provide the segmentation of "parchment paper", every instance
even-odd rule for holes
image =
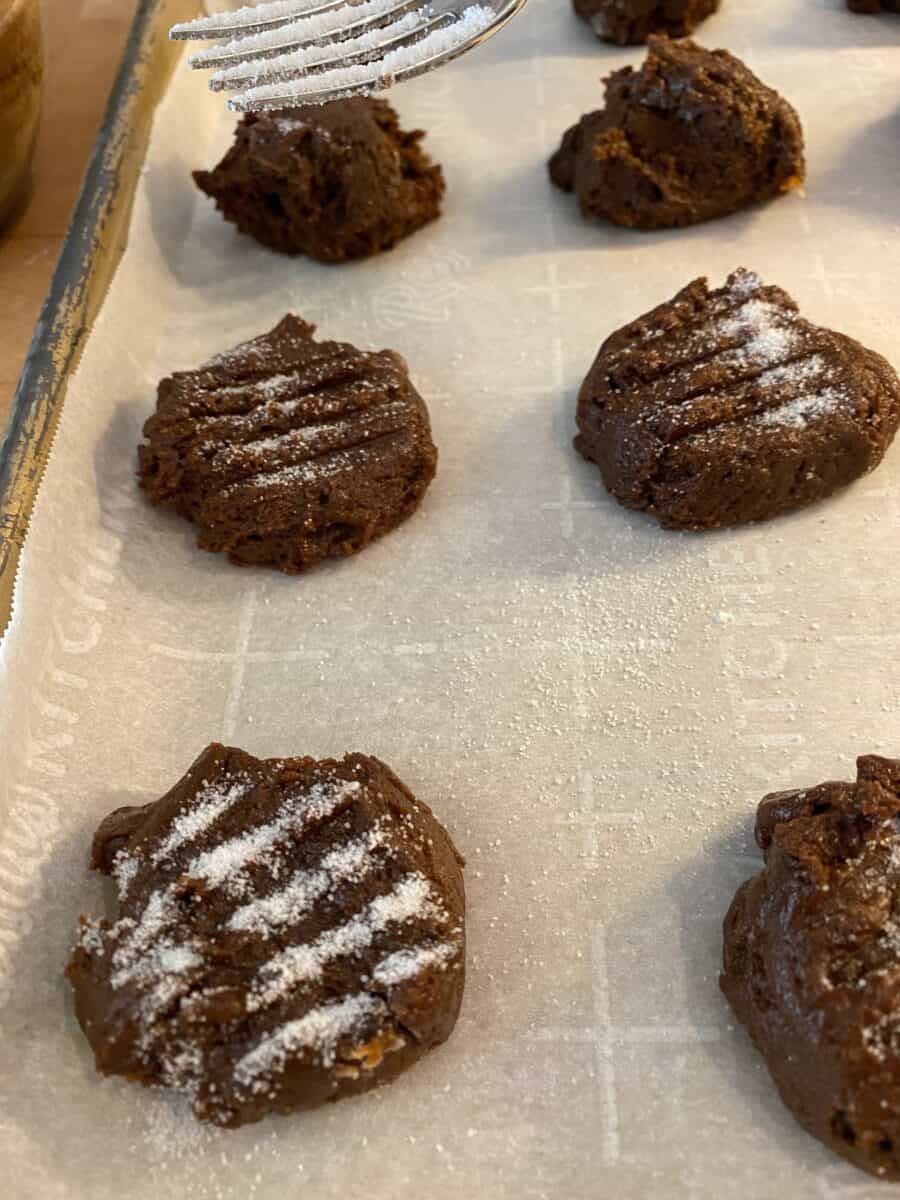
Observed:
[[[673,535],[615,505],[571,447],[575,391],[604,335],[704,272],[716,283],[740,263],[789,289],[808,316],[856,336],[899,362],[900,23],[851,16],[837,0],[731,0],[700,30],[704,44],[728,46],[797,105],[808,138],[808,193],[695,229],[649,236],[586,223],[545,178],[545,160],[568,124],[600,102],[599,76],[644,54],[601,46],[562,0],[534,0],[491,45],[392,96],[406,124],[428,129],[428,149],[445,167],[450,190],[443,219],[377,260],[333,268],[278,257],[236,234],[191,187],[189,168],[216,162],[233,123],[197,77],[181,71],[158,115],[126,254],[70,391],[23,559],[14,621],[3,646],[0,915],[3,1195],[16,1198],[427,1197],[431,1200],[675,1197],[868,1200],[888,1190],[835,1159],[796,1126],[717,990],[721,919],[737,884],[760,865],[751,834],[755,804],[766,790],[850,776],[858,752],[899,753],[900,446],[876,473],[831,501],[771,524],[713,535]],[[259,755],[366,751],[382,757],[440,814],[468,859],[470,974],[462,1018],[450,1042],[390,1089],[311,1114],[226,1133],[202,1128],[171,1098],[96,1075],[62,976],[78,913],[102,910],[102,885],[85,869],[91,832],[107,810],[159,797],[211,739],[231,741]],[[193,527],[147,506],[133,482],[136,443],[159,377],[270,327],[289,309],[317,322],[323,335],[403,352],[431,409],[440,470],[418,516],[358,557],[296,579],[238,568],[196,549]]]

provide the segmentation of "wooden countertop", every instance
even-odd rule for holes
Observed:
[[[28,205],[12,226],[0,233],[0,432],[5,427],[9,406],[33,330],[59,252],[138,0],[42,0],[45,55],[45,82],[43,116],[35,162],[33,190]]]

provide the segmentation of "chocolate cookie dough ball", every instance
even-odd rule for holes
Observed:
[[[812,324],[801,317],[793,300],[780,288],[764,285],[757,275],[739,269],[714,292],[701,277],[685,287],[675,297],[612,334],[602,345],[578,395],[576,449],[599,466],[605,486],[622,505],[652,514],[667,528],[700,530],[765,519],[824,498],[878,465],[900,423],[900,379],[883,357],[845,336]]]
[[[321,761],[306,757],[260,760],[242,751],[215,744],[207,748],[177,785],[156,803],[110,813],[94,836],[92,866],[116,879],[119,909],[115,921],[83,919],[67,973],[74,992],[76,1014],[101,1072],[186,1093],[198,1118],[227,1128],[357,1094],[393,1079],[449,1036],[457,1018],[464,985],[464,889],[459,855],[437,819],[382,762],[359,753]]]
[[[756,838],[765,855],[765,869],[739,888],[725,919],[722,990],[764,1058],[785,1104],[808,1132],[863,1169],[883,1178],[900,1179],[900,814],[900,761],[871,756],[859,758],[856,783],[829,782],[808,789],[770,795],[758,806]]]
[[[740,60],[723,50],[708,51],[689,41],[675,44],[663,37],[650,37],[647,59],[638,71],[626,66],[605,80],[606,108],[586,115],[567,132],[549,164],[550,178],[559,189],[576,194],[582,214],[640,230],[683,226],[718,217],[777,196],[802,184],[805,172],[802,131],[795,111],[782,97],[762,83]]]
[[[651,34],[665,34],[673,38],[680,38],[690,34],[701,22],[718,9],[720,0],[573,0],[575,11],[590,23],[599,38],[618,45],[638,44],[646,41]]]
[[[390,247],[439,215],[445,187],[441,168],[430,161],[421,148],[423,131],[403,132],[394,109],[384,100],[354,98],[271,113],[246,115],[238,125],[233,146],[213,171],[194,171],[194,179],[201,190],[213,198],[226,219],[263,244],[281,253],[306,255],[328,263],[371,256]]]
[[[900,0],[847,0],[847,6],[850,11],[860,14],[876,15],[882,12],[900,13]]]
[[[205,550],[226,553],[236,564],[272,566],[293,575],[325,558],[354,554],[407,519],[417,507],[435,472],[436,458],[426,406],[410,382],[406,363],[395,351],[367,352],[343,343],[314,340],[314,327],[289,314],[270,332],[213,359],[196,370],[174,374],[159,383],[156,411],[143,426],[146,442],[139,447],[139,481],[152,503],[177,511],[200,527],[199,544]]]

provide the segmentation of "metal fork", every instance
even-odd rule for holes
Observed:
[[[180,40],[221,40],[222,44],[201,50],[188,59],[191,68],[211,69],[210,89],[237,93],[228,100],[229,109],[244,112],[287,108],[301,104],[318,104],[353,95],[369,94],[437,68],[487,40],[496,33],[526,4],[526,0],[272,0],[173,26],[169,37]]]

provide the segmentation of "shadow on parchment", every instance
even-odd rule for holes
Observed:
[[[139,393],[122,400],[96,447],[94,456],[97,493],[105,529],[120,541],[120,550],[117,568],[137,591],[153,594],[159,601],[176,605],[183,596],[187,569],[209,575],[215,565],[216,556],[204,554],[196,547],[196,528],[174,514],[151,505],[137,483],[137,447],[142,438],[142,424],[155,408],[156,393],[150,388],[147,393]],[[198,582],[192,578],[191,588]]]
[[[573,386],[568,379],[562,391],[549,386],[521,399],[518,410],[480,451],[485,499],[482,511],[482,537],[495,545],[497,571],[506,571],[510,578],[572,576],[594,579],[619,577],[639,588],[646,573],[649,603],[659,598],[660,564],[674,600],[683,579],[689,597],[693,581],[708,572],[708,552],[722,545],[755,538],[763,525],[777,538],[790,534],[792,523],[808,523],[811,513],[822,520],[842,502],[847,488],[799,511],[786,513],[765,522],[704,531],[665,530],[651,515],[624,508],[606,491],[598,467],[573,448],[578,380]],[[492,464],[519,462],[518,472],[506,472],[507,487],[493,504],[486,501]],[[535,427],[544,430],[541,439],[535,436]],[[477,475],[477,464],[472,463],[471,475]]]
[[[86,797],[82,812],[64,815],[64,829],[31,883],[31,910],[41,924],[20,941],[8,969],[14,986],[2,1011],[4,1068],[0,1075],[0,1105],[3,1142],[16,1165],[16,1191],[4,1194],[33,1198],[76,1194],[70,1190],[75,1181],[82,1196],[103,1197],[129,1194],[128,1181],[135,1135],[151,1117],[146,1097],[155,1112],[164,1100],[122,1080],[106,1080],[95,1072],[92,1052],[75,1019],[71,991],[64,971],[73,947],[79,914],[99,915],[112,912],[103,878],[88,871],[91,840],[97,824],[108,812],[125,804],[145,804],[152,796],[119,792]]]
[[[741,1112],[742,1121],[733,1132],[758,1162],[776,1151],[780,1159],[795,1164],[798,1172],[818,1175],[834,1168],[834,1156],[803,1130],[784,1107],[762,1059],[743,1027],[739,1025],[718,985],[722,948],[722,922],[738,886],[763,868],[762,856],[753,839],[754,803],[750,801],[745,816],[725,832],[706,840],[693,859],[673,874],[666,888],[667,901],[675,908],[680,929],[681,956],[686,963],[698,964],[700,969],[686,972],[687,1011],[697,1014],[697,1024],[703,1025],[707,1013],[722,1030],[718,1038],[699,1041],[696,1050],[713,1095],[722,1095],[724,1109]],[[846,1177],[858,1178],[851,1167]],[[781,1184],[771,1195],[780,1194]]]
[[[279,1135],[291,1133],[293,1151],[314,1147],[316,1138],[310,1123],[267,1122],[228,1132],[196,1121],[185,1098],[96,1072],[91,1049],[75,1018],[71,989],[63,973],[73,948],[79,914],[115,916],[113,887],[88,869],[91,838],[100,820],[117,806],[145,804],[157,795],[117,792],[89,798],[88,809],[69,821],[33,881],[31,908],[40,920],[40,929],[20,941],[8,969],[15,986],[2,1013],[4,1068],[0,1075],[0,1136],[7,1164],[15,1166],[15,1190],[3,1193],[24,1200],[42,1200],[57,1196],[112,1200],[139,1195],[191,1196],[201,1200],[242,1200],[257,1189],[249,1183],[255,1171],[264,1172],[273,1195],[294,1195],[297,1187],[297,1153],[279,1153]],[[317,1123],[327,1126],[333,1119],[329,1111]]]
[[[848,143],[842,156],[830,167],[811,181],[810,187],[815,199],[831,206],[858,213],[868,221],[879,220],[896,232],[900,220],[898,200],[900,193],[900,154],[896,151],[900,143],[900,106],[888,116],[867,126],[863,134]],[[897,28],[898,53],[900,53],[900,13],[894,17]]]
[[[179,312],[189,316],[188,292],[197,292],[196,301],[207,317],[211,304],[222,314],[224,325],[231,310],[244,309],[258,282],[264,260],[268,294],[281,292],[287,279],[297,272],[296,261],[269,250],[239,232],[216,212],[212,201],[200,193],[182,161],[172,156],[154,165],[146,178],[151,233],[159,252],[183,294],[179,295]]]
[[[338,581],[349,605],[356,605],[354,588],[362,556],[374,571],[380,558],[385,564],[381,571],[388,582],[392,570],[400,579],[414,571],[417,555],[427,552],[428,523],[421,509],[396,530],[371,544],[361,554],[322,562],[303,575],[291,576],[271,568],[234,565],[224,554],[206,552],[197,545],[198,527],[174,512],[151,504],[137,482],[137,448],[142,439],[142,424],[155,409],[155,392],[149,391],[123,399],[98,442],[94,456],[96,486],[104,528],[120,541],[117,569],[137,592],[153,597],[158,604],[158,629],[172,631],[163,640],[177,642],[185,604],[189,607],[191,620],[206,612],[206,623],[213,626],[218,618],[229,632],[250,584],[274,600],[298,598],[313,576],[320,580],[344,574]],[[143,647],[150,634],[144,630],[134,630],[135,647]],[[302,627],[286,630],[289,639],[303,635]]]
[[[546,159],[537,157],[525,167],[503,172],[479,209],[479,219],[497,235],[491,247],[500,255],[504,254],[504,241],[510,253],[544,255],[552,248],[565,278],[567,256],[577,257],[587,252],[601,251],[634,256],[636,272],[644,272],[638,256],[647,255],[651,262],[657,248],[676,239],[685,263],[684,282],[704,273],[703,262],[712,258],[711,245],[734,246],[734,266],[742,265],[740,245],[755,226],[765,221],[769,206],[802,203],[796,196],[780,197],[728,215],[685,227],[657,230],[628,229],[601,218],[582,216],[575,194],[562,192],[550,181]],[[545,211],[552,222],[554,242],[549,246],[546,235],[535,239],[533,246],[524,248],[516,226],[515,213],[527,203],[530,209]]]

